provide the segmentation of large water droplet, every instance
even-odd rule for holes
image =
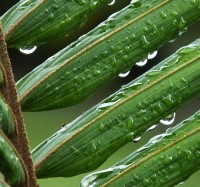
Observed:
[[[120,72],[119,77],[123,78],[128,76],[130,72],[131,71],[126,71],[128,72],[121,73]]]
[[[174,113],[168,116],[164,119],[160,120],[160,124],[161,123],[165,125],[170,125],[174,122],[176,114],[177,113]]]
[[[32,47],[30,48],[31,47],[27,48],[21,48],[19,49],[21,53],[26,54],[26,55],[31,54],[35,52],[37,48],[37,46]]]
[[[148,59],[152,59],[155,58],[158,52],[157,51],[153,51],[155,52],[149,53],[148,58]]]
[[[148,60],[146,58],[145,60],[137,62],[136,64],[137,66],[141,67],[147,64]]]
[[[110,6],[115,4],[115,0],[111,0],[108,5]]]

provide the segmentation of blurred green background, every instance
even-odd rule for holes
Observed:
[[[93,97],[82,103],[68,108],[44,112],[24,113],[24,116],[31,148],[34,148],[35,146],[58,130],[62,124],[66,124],[70,122],[85,111],[121,87],[121,85],[125,84],[141,74],[159,62],[166,57],[174,52],[180,47],[186,45],[200,37],[200,21],[190,28],[186,34],[178,38],[175,43],[170,43],[160,49],[157,56],[153,59],[148,61],[147,65],[143,67],[133,67],[130,74],[124,78],[116,78],[115,80],[101,88]],[[67,39],[55,41],[38,47],[35,53],[28,55],[21,54],[18,49],[9,49],[9,53],[12,63],[16,81],[30,71],[39,64],[40,64],[46,59],[76,39],[83,34],[86,33],[108,17],[111,12],[115,12],[128,4],[130,0],[117,0],[113,6],[108,6],[103,11],[101,10],[92,15],[87,24],[83,27],[77,30],[74,34],[70,35]],[[152,137],[165,131],[168,126],[160,125],[155,130],[145,133],[138,143],[129,143],[109,158],[98,170],[105,169],[111,166],[132,152],[139,147],[143,145]],[[78,187],[82,178],[88,174],[83,174],[81,175],[69,178],[59,178],[39,180],[39,184],[43,187]],[[173,125],[174,125],[191,115],[200,108],[200,97],[197,97],[177,112],[176,119]],[[200,172],[197,172],[181,185],[183,187],[200,187],[199,182]],[[13,5],[19,1],[17,0],[0,0],[0,16]]]

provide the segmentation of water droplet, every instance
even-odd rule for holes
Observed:
[[[181,185],[185,182],[181,182],[177,185]]]
[[[35,52],[37,48],[37,46],[33,46],[35,47],[30,47],[26,48],[28,47],[22,48],[19,49],[21,53],[29,55],[27,54],[31,54]]]
[[[139,137],[138,137],[134,139],[133,140],[134,143],[136,143],[140,141],[141,140],[141,136]]]
[[[86,3],[85,0],[76,0],[76,2],[80,5],[84,5]]]
[[[150,183],[148,179],[143,179],[143,185],[145,186],[149,186],[149,182]]]
[[[103,123],[101,123],[99,127],[100,131],[102,131],[105,127]]]
[[[174,11],[173,10],[170,14],[175,17],[179,14],[178,13]]]
[[[158,125],[153,125],[148,129],[146,130],[149,131],[150,131],[156,128],[157,126]]]
[[[110,6],[115,4],[115,0],[111,0],[108,5]]]
[[[146,58],[145,60],[137,62],[136,64],[137,66],[141,67],[147,64],[148,60]]]
[[[149,53],[148,58],[148,59],[152,59],[155,58],[158,52],[157,51],[153,51],[155,52]]]
[[[174,113],[168,116],[164,119],[160,120],[160,124],[161,123],[165,125],[170,125],[174,122],[176,114],[177,113]]]
[[[173,159],[174,158],[168,156],[164,158],[163,163],[168,165]]]
[[[135,0],[131,1],[131,3],[132,4],[134,8],[138,8],[138,7],[142,6],[142,2],[138,0]]]
[[[120,72],[119,77],[123,78],[128,76],[130,72],[131,71],[126,71],[128,72],[121,73]]]
[[[132,129],[134,125],[134,123],[133,119],[130,115],[127,120],[127,125],[128,129]]]
[[[160,13],[161,18],[165,19],[167,16],[162,10]]]
[[[114,102],[107,102],[100,104],[97,108],[98,110],[105,109],[112,106],[121,100],[118,100]]]
[[[54,16],[52,12],[51,14],[49,14],[48,18],[50,22],[52,20]]]

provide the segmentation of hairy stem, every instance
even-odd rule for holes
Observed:
[[[7,51],[7,47],[4,38],[1,26],[0,27],[0,65],[1,65],[4,76],[4,83],[0,90],[1,93],[4,97],[12,110],[15,117],[16,129],[15,133],[9,138],[15,147],[21,157],[22,160],[24,164],[24,167],[26,171],[26,182],[25,186],[30,187],[34,187],[38,186],[33,166],[32,158],[31,156],[29,144],[23,118],[22,115],[21,108],[19,103],[17,94],[15,84],[14,78],[10,61]]]

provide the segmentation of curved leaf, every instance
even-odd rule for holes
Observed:
[[[0,173],[0,187],[9,187],[11,186],[7,184],[3,175]]]
[[[12,135],[15,131],[15,120],[12,112],[10,108],[6,103],[2,96],[0,94],[0,127],[4,132],[4,133],[8,135]]]
[[[137,150],[114,166],[106,170],[97,172],[89,175],[81,181],[81,187],[108,187],[124,186],[129,187],[136,186],[134,187],[145,186],[173,186],[182,182],[188,178],[192,174],[200,169],[200,143],[199,139],[200,135],[200,110],[199,112],[185,121],[178,125],[173,128],[168,129],[165,134],[158,135],[153,138],[144,146]]]
[[[108,157],[125,144],[140,136],[149,128],[176,110],[184,103],[196,95],[200,92],[200,40],[197,41],[188,46],[181,49],[173,55],[168,58],[137,79],[124,86],[117,92],[88,111],[53,135],[53,136],[46,140],[33,150],[33,158],[38,178],[53,177],[65,177],[75,175],[93,170],[102,164]]]
[[[17,154],[14,148],[7,138],[5,136],[1,130],[0,131],[0,171],[5,177],[8,182],[13,186],[18,186],[24,184],[25,180],[25,172],[22,164],[20,159]]]
[[[1,20],[4,34],[9,47],[25,48],[29,48],[32,46],[38,45],[42,43],[49,42],[49,40],[65,37],[70,33],[85,23],[90,15],[97,9],[107,4],[111,1],[109,0],[60,0],[21,0],[2,16]]]
[[[112,16],[105,22],[100,25],[95,29],[58,53],[50,58],[41,65],[36,68],[17,83],[18,91],[23,111],[34,111],[54,109],[69,106],[78,103],[87,98],[104,84],[116,77],[120,73],[128,70],[139,60],[146,58],[149,52],[152,52],[182,32],[186,27],[200,18],[199,3],[196,1],[168,0],[164,0],[151,1],[151,6],[147,0],[142,0],[138,1],[134,1],[128,6]]]

